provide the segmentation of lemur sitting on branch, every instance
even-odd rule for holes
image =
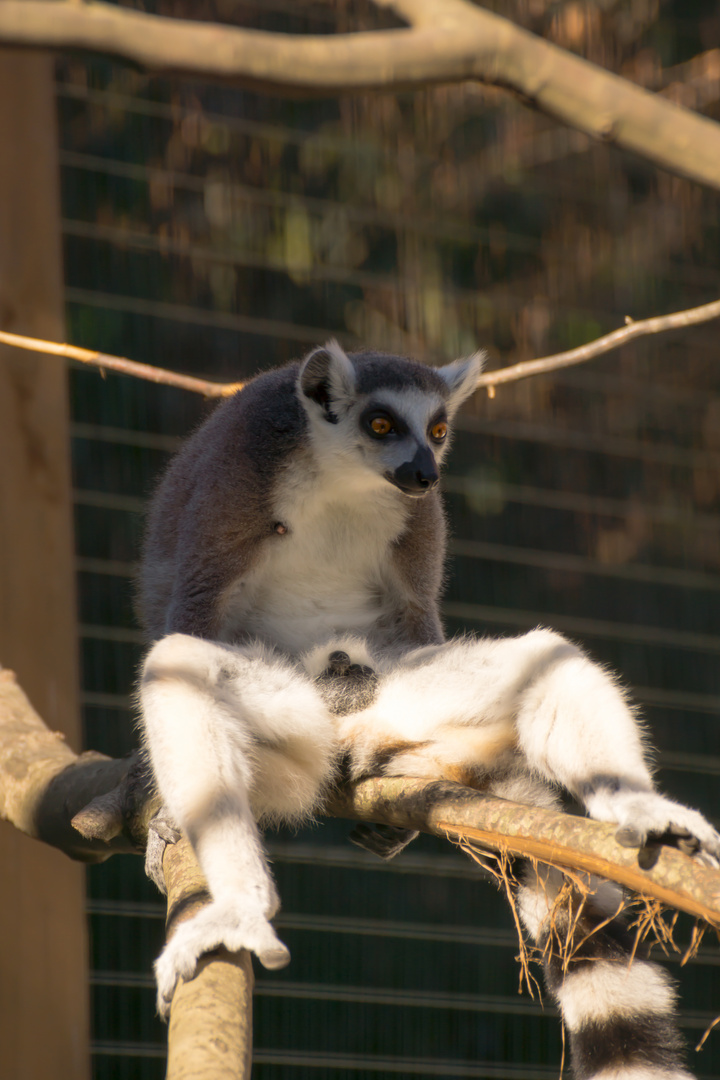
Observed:
[[[612,822],[637,845],[678,830],[694,838],[702,858],[720,857],[720,837],[701,815],[656,793],[646,760],[642,729],[614,679],[566,639],[545,628],[514,638],[445,640],[438,609],[446,541],[438,478],[457,408],[474,391],[481,365],[478,355],[436,369],[400,357],[369,352],[348,355],[333,341],[296,363],[265,373],[217,408],[172,461],[151,504],[141,585],[141,614],[154,643],[144,663],[140,692],[145,742],[164,807],[191,841],[213,901],[177,930],[156,964],[159,1010],[167,1015],[178,979],[191,977],[201,954],[220,946],[252,950],[267,969],[283,967],[291,957],[269,922],[280,906],[256,823],[298,822],[318,813],[343,764],[353,779],[376,774],[457,779],[496,795],[536,805],[556,806],[558,785],[572,794],[595,819]],[[638,959],[628,970],[629,942],[617,917],[580,947],[565,975],[550,960],[546,978],[569,1030],[575,1077],[687,1080],[680,1054],[671,982],[660,967]],[[516,900],[526,930],[541,947],[552,930],[548,914],[561,880],[526,869]],[[601,922],[617,912],[620,890],[605,882],[586,906],[584,918]]]

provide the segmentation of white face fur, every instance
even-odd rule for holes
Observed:
[[[388,385],[379,380],[376,388],[361,394],[356,387],[356,373],[351,360],[335,341],[309,355],[302,365],[298,379],[298,394],[309,419],[311,440],[319,453],[317,457],[330,467],[341,469],[347,482],[364,480],[372,486],[390,484],[412,498],[423,497],[438,483],[438,469],[449,443],[449,425],[459,406],[474,390],[483,359],[479,353],[434,370],[443,382],[438,389],[421,389],[412,380],[408,364],[407,388],[402,386],[403,366],[407,362],[391,357],[387,357]]]

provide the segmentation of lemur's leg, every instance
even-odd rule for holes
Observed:
[[[140,693],[146,743],[159,791],[170,816],[189,837],[210,889],[212,903],[178,927],[156,965],[159,1011],[166,1014],[178,978],[192,976],[199,956],[223,943],[230,951],[250,948],[269,969],[286,965],[290,955],[269,924],[279,905],[255,820],[297,820],[312,813],[334,772],[337,754],[334,721],[308,675],[258,644],[239,649],[176,633],[161,640],[151,650],[144,665]]]
[[[693,1080],[683,1066],[684,1042],[675,1023],[676,996],[672,979],[661,966],[636,956],[632,961],[634,940],[621,914],[624,905],[622,891],[611,883],[588,879],[588,885],[595,888],[586,898],[565,882],[560,872],[552,868],[538,870],[528,865],[521,874],[516,900],[521,919],[535,946],[542,952],[546,986],[558,1005],[569,1037],[571,1067],[575,1080]],[[553,907],[562,888],[560,903]]]
[[[555,804],[550,782],[562,785],[580,797],[601,785],[623,796],[600,812],[596,803],[591,811],[625,825],[642,821],[642,831],[664,832],[672,821],[694,830],[708,852],[716,851],[718,837],[702,817],[654,794],[637,723],[612,679],[563,638],[548,631],[537,631],[518,639],[474,640],[468,638],[408,654],[380,677],[376,700],[365,712],[341,719],[341,730],[356,775],[376,772],[450,778],[533,804]],[[576,921],[578,898],[550,915],[563,879],[555,870],[535,872],[529,867],[516,899],[525,924],[539,948],[555,944],[555,952],[547,952],[546,981],[562,1010],[571,1040],[575,1080],[690,1080],[681,1063],[681,1042],[673,1021],[674,992],[662,969],[639,959],[631,966],[632,942],[619,917],[622,895],[616,886],[601,884]],[[557,944],[570,936],[569,953]]]
[[[341,719],[341,737],[350,750],[355,775],[378,773],[441,776],[475,784],[514,758],[533,774],[562,786],[584,803],[592,817],[618,823],[620,840],[640,846],[652,835],[677,840],[712,861],[720,857],[720,837],[702,815],[656,793],[645,758],[642,728],[612,677],[564,638],[548,630],[537,630],[516,639],[464,639],[411,651],[381,676],[375,701],[367,710]]]

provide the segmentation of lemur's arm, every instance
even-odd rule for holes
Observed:
[[[272,515],[273,484],[280,464],[295,449],[303,431],[292,373],[279,371],[265,375],[260,391],[252,382],[243,392],[221,403],[172,460],[150,504],[138,599],[139,618],[153,640],[173,631],[210,639],[218,637],[221,599],[226,588],[238,580],[252,567],[264,544],[273,541],[276,523]]]
[[[444,579],[444,568],[446,544],[446,525],[441,499],[438,493],[434,492],[414,505],[406,528],[394,545],[391,567],[392,590],[400,596],[397,608],[397,635],[400,644],[410,648],[441,643],[446,639],[440,616],[440,595]]]

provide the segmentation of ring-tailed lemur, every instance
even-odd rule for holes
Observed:
[[[591,816],[618,824],[626,839],[641,845],[648,836],[684,830],[708,859],[720,856],[720,838],[702,816],[657,794],[646,763],[642,732],[615,681],[570,642],[546,628],[512,639],[444,639],[438,607],[446,536],[437,482],[454,414],[476,386],[481,361],[477,356],[437,369],[378,352],[348,355],[333,341],[297,363],[261,375],[217,409],[171,462],[150,509],[141,591],[141,611],[154,644],[144,663],[140,692],[146,745],[165,808],[190,839],[209,885],[212,903],[178,928],[156,964],[159,1009],[166,1014],[178,979],[192,975],[200,954],[223,944],[230,950],[251,949],[268,969],[286,965],[290,956],[269,922],[279,905],[255,822],[297,821],[319,811],[343,761],[354,778],[378,773],[454,779],[508,798],[551,806],[559,784],[584,804]],[[547,976],[571,1036],[576,1077],[684,1079],[673,1018],[674,992],[661,968],[637,959],[628,971],[628,945],[618,919],[578,949],[565,976],[550,959]],[[558,881],[526,876],[517,903],[528,931],[541,946],[550,932],[549,908]],[[582,935],[593,910],[596,923],[617,912],[619,891],[606,883],[584,909]]]

